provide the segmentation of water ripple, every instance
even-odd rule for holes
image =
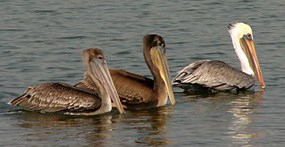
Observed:
[[[0,144],[4,146],[65,146],[196,146],[204,145],[211,146],[262,146],[283,145],[284,137],[284,102],[285,64],[284,60],[285,36],[283,31],[285,24],[283,14],[285,4],[283,0],[268,1],[264,0],[254,1],[245,0],[230,2],[225,0],[191,1],[184,0],[151,2],[147,1],[95,1],[87,0],[83,2],[78,0],[62,1],[19,1],[7,0],[1,2],[0,9],[1,13],[0,24],[0,108],[0,132],[4,133],[0,139]],[[16,111],[6,103],[21,93],[29,86],[40,84],[44,82],[58,82],[75,83],[83,78],[83,68],[81,58],[81,51],[86,48],[93,47],[103,48],[109,67],[122,69],[152,78],[143,57],[142,50],[143,35],[150,33],[159,33],[165,38],[170,70],[172,77],[180,69],[193,61],[203,59],[222,60],[239,68],[239,62],[233,49],[227,29],[228,23],[239,21],[248,22],[253,28],[257,52],[267,87],[261,97],[256,93],[250,93],[211,95],[206,94],[200,95],[185,93],[181,89],[175,88],[177,105],[142,111],[129,112],[118,116],[116,112],[96,117],[71,117],[62,115],[31,113],[20,111]],[[254,90],[260,89],[257,82]]]

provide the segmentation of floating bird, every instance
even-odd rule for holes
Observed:
[[[33,87],[29,87],[23,94],[9,102],[12,106],[18,106],[31,111],[50,112],[61,112],[65,114],[76,115],[95,115],[104,113],[112,110],[112,100],[115,105],[121,114],[124,111],[119,99],[118,95],[113,83],[102,51],[99,49],[92,48],[84,50],[82,55],[83,59],[83,63],[87,73],[94,86],[98,89],[97,93],[92,92],[82,89],[74,87],[64,83],[49,83],[40,85]]]
[[[175,99],[171,83],[169,69],[166,56],[165,42],[163,37],[156,34],[145,35],[143,41],[143,52],[145,61],[153,76],[153,80],[142,76],[131,73],[118,69],[110,69],[110,73],[122,103],[127,109],[142,109],[149,108],[158,107],[166,105],[169,96],[171,104],[175,104]],[[96,92],[96,87],[92,83],[90,78],[87,73],[85,79],[76,84],[75,87],[80,87],[86,89],[90,89]]]
[[[254,77],[258,79],[262,89],[266,88],[263,79],[262,74],[257,56],[254,45],[253,36],[252,30],[250,26],[244,23],[236,23],[234,24],[229,24],[228,29],[229,33],[231,37],[233,46],[238,57],[241,65],[241,71],[227,64],[222,61],[214,60],[213,61],[207,60],[201,60],[194,62],[190,64],[180,71],[177,74],[172,81],[173,86],[176,86],[184,89],[188,91],[189,90],[205,89],[213,91],[230,91],[235,90],[239,91],[248,89],[254,86],[255,82]]]

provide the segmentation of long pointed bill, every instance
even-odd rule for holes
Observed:
[[[102,59],[100,62],[98,59],[93,59],[94,62],[89,62],[91,63],[91,67],[90,69],[92,73],[91,75],[90,73],[91,78],[93,79],[97,77],[99,78],[99,81],[101,81],[103,86],[104,86],[106,90],[116,107],[119,111],[121,113],[125,112],[124,111],[123,107],[121,103],[116,89],[114,85],[111,77],[109,71],[108,67],[105,60],[104,59],[104,63],[102,63]]]
[[[166,56],[162,53],[163,48],[158,46],[151,49],[151,51],[153,55],[153,61],[156,62],[157,65],[159,69],[159,72],[166,86],[167,91],[169,99],[172,105],[174,105],[176,103],[172,87],[170,76],[168,64]]]
[[[254,43],[253,40],[249,40],[244,38],[241,39],[241,44],[243,49],[245,53],[248,58],[250,65],[252,68],[257,78],[258,79],[262,89],[266,88],[265,87],[265,85],[262,74],[259,63],[255,49]]]

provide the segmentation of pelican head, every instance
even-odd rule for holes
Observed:
[[[101,49],[93,48],[88,48],[90,49],[85,49],[82,54],[83,59],[83,63],[87,73],[92,79],[97,87],[98,91],[103,95],[101,98],[111,98],[113,102],[121,114],[122,113],[124,112],[123,107],[121,103],[116,89],[114,85],[111,77],[109,71],[107,64],[105,60],[104,55]],[[112,106],[109,107],[112,108]]]
[[[244,23],[236,23],[234,24],[229,24],[228,28],[232,41],[233,46],[241,64],[242,71],[257,78],[263,90],[265,87],[265,85],[260,67],[255,48],[252,30],[250,26]]]
[[[165,43],[164,38],[156,34],[149,34],[151,35],[146,35],[144,38],[144,56],[147,63],[150,69],[153,68],[155,69],[153,71],[152,69],[153,74],[158,74],[162,80],[163,81],[163,85],[165,85],[168,96],[171,103],[173,106],[175,103],[175,99],[174,95],[170,78],[169,68],[168,66],[166,54]],[[155,72],[157,72],[157,73],[153,73]]]

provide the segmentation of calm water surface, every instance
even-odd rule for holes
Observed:
[[[285,85],[285,57],[285,4],[284,0],[260,0],[256,1],[240,0],[234,1],[222,0],[190,1],[186,0],[168,1],[109,1],[79,0],[61,1],[2,0],[0,7],[0,132],[0,146],[147,146],[285,146],[285,140]],[[103,48],[110,67],[122,69],[150,77],[150,73],[144,62],[142,52],[142,36],[149,33],[157,33],[165,37],[167,45],[167,52],[172,76],[184,66],[198,59],[219,59],[239,68],[239,64],[227,32],[227,24],[240,21],[247,22],[253,27],[256,47],[267,88],[262,93],[257,85],[254,91],[239,94],[197,95],[188,94],[179,89],[175,89],[176,105],[140,111],[129,111],[125,114],[120,115],[116,112],[94,117],[79,117],[51,114],[44,114],[20,112],[9,106],[7,102],[21,93],[29,86],[50,82],[60,81],[73,84],[83,78],[83,70],[80,53],[85,48],[94,47]]]

